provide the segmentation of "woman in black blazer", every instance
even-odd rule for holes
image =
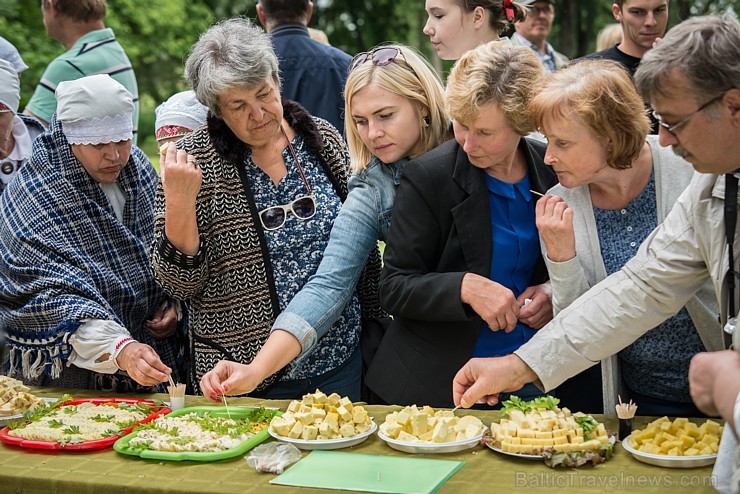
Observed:
[[[467,53],[453,68],[448,80],[447,103],[456,138],[406,164],[395,203],[380,287],[381,304],[395,317],[366,375],[366,384],[385,403],[452,407],[452,379],[459,368],[473,356],[490,356],[514,351],[552,318],[548,278],[539,248],[534,209],[536,198],[529,190],[544,193],[558,181],[552,171],[542,163],[546,146],[523,136],[534,129],[525,107],[543,74],[541,63],[531,50],[493,41]],[[534,388],[519,391],[525,395],[538,393]]]

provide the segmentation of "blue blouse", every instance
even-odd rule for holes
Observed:
[[[529,286],[540,254],[540,244],[535,222],[535,202],[530,192],[530,181],[528,175],[516,184],[507,183],[486,174],[492,228],[493,256],[491,266],[490,279],[508,288],[517,297]],[[534,336],[535,330],[518,321],[514,330],[507,334],[504,330],[492,331],[484,320],[472,357],[489,357],[510,354]]]
[[[289,213],[285,223],[281,228],[264,232],[268,253],[274,276],[274,282],[279,301],[280,311],[284,310],[294,296],[307,282],[310,276],[317,270],[328,242],[333,223],[341,207],[341,201],[322,167],[306,148],[300,135],[296,135],[292,144],[316,199],[317,206],[315,216],[304,221]],[[361,316],[358,298],[354,295],[342,314],[312,351],[299,361],[292,362],[282,380],[301,379],[320,375],[338,367],[350,357],[358,346],[361,326]],[[257,210],[261,210],[271,206],[287,204],[308,192],[290,151],[286,148],[282,154],[288,172],[276,186],[267,174],[254,164],[248,151],[246,169]]]
[[[705,349],[685,307],[676,314],[645,334],[619,353],[622,375],[628,387],[638,393],[668,401],[690,403],[688,369],[691,357]],[[602,256],[607,273],[611,274],[618,270],[635,255],[642,242],[657,226],[654,174],[640,194],[622,209],[608,210],[593,207]]]

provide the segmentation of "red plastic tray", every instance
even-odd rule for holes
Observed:
[[[70,443],[63,446],[55,441],[49,441],[29,440],[8,435],[10,428],[6,427],[0,430],[0,441],[8,444],[25,448],[52,450],[75,451],[87,451],[103,449],[110,446],[114,443],[121,437],[130,433],[136,425],[149,422],[164,414],[170,413],[170,408],[162,405],[156,410],[157,404],[150,400],[127,398],[83,398],[65,401],[62,405],[77,405],[82,403],[91,402],[97,405],[105,403],[124,403],[133,404],[142,403],[150,406],[155,407],[156,411],[141,421],[134,424],[123,430],[119,434],[96,440],[84,441],[80,443]]]

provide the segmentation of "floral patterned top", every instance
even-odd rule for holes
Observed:
[[[316,215],[306,220],[298,219],[292,212],[288,214],[284,225],[276,230],[264,230],[270,260],[275,277],[275,284],[281,311],[285,309],[293,297],[306,283],[319,266],[335,219],[341,207],[341,201],[317,160],[307,150],[300,135],[296,134],[291,143],[303,169],[316,201]],[[339,319],[333,325],[326,336],[319,341],[316,348],[302,359],[294,361],[288,368],[282,380],[300,379],[317,376],[336,368],[349,358],[358,345],[361,326],[360,302],[355,293]],[[246,171],[257,210],[261,211],[271,206],[285,205],[308,193],[290,150],[286,148],[282,155],[287,168],[287,174],[276,186],[267,174],[255,165],[248,151]]]
[[[704,347],[685,306],[678,313],[643,335],[619,353],[623,377],[628,387],[636,392],[667,401],[690,403],[688,369],[691,358],[698,352],[704,351]],[[593,207],[605,267],[608,274],[614,273],[636,254],[641,242],[657,227],[654,171],[648,183],[641,193],[622,209],[608,210]]]

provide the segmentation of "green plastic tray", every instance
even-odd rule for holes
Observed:
[[[136,436],[137,432],[126,435],[115,442],[113,446],[115,451],[124,454],[155,460],[183,461],[185,460],[205,462],[211,462],[242,455],[270,437],[266,428],[234,448],[219,452],[171,452],[152,450],[133,449],[128,446],[130,440]],[[195,412],[200,416],[207,412],[216,417],[228,417],[226,409],[220,406],[200,406],[179,409],[166,415],[175,417]],[[244,407],[228,407],[232,418],[245,418],[256,408]],[[274,411],[275,415],[283,415],[278,411]]]

